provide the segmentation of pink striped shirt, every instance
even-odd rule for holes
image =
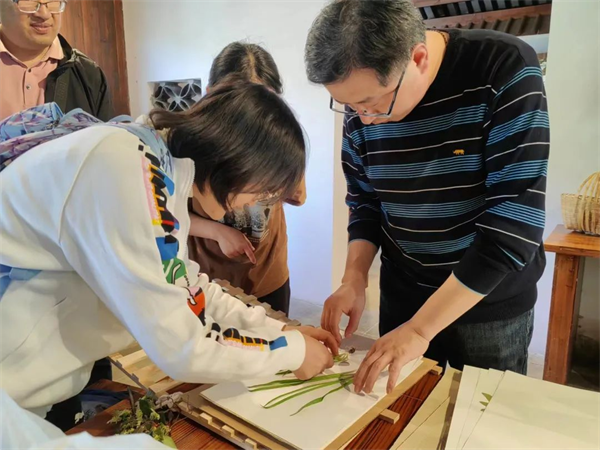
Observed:
[[[57,36],[42,60],[33,67],[29,68],[8,51],[0,38],[0,120],[19,111],[44,103],[45,99],[46,78],[57,66],[59,61],[65,56]]]

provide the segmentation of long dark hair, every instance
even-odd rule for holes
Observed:
[[[263,84],[278,94],[282,94],[283,90],[282,83],[277,66],[271,55],[263,48],[256,44],[240,42],[233,42],[225,47],[217,56],[213,61],[210,71],[208,86],[213,87],[232,75],[236,75],[244,79],[257,83]]]
[[[208,184],[216,199],[225,209],[229,209],[228,199],[230,194],[234,196],[243,192],[279,194],[283,197],[292,195],[303,177],[306,163],[306,149],[302,129],[291,110],[282,98],[265,86],[232,76],[220,83],[188,111],[177,113],[156,109],[149,114],[156,129],[168,129],[167,140],[169,148],[174,157],[192,159],[195,164],[195,183],[202,193]]]

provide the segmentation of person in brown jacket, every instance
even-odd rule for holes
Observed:
[[[190,259],[199,263],[202,272],[207,273],[211,279],[226,279],[234,286],[242,288],[246,293],[254,295],[261,301],[270,304],[272,308],[288,314],[291,294],[287,261],[287,231],[283,203],[300,206],[305,202],[306,194],[304,179],[292,198],[280,199],[275,196],[271,198],[265,198],[254,205],[247,205],[242,209],[228,212],[223,220],[218,222],[196,214],[192,214],[192,224],[188,246]],[[210,72],[207,91],[227,78],[233,76],[255,83],[263,84],[278,94],[283,94],[282,82],[276,65],[271,55],[259,45],[240,42],[234,42],[225,47],[214,60]],[[194,205],[194,211],[202,211],[199,205]]]

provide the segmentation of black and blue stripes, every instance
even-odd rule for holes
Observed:
[[[521,41],[506,35],[484,31],[473,32],[453,30],[445,59],[436,79],[419,105],[403,121],[364,126],[358,117],[345,119],[342,152],[343,167],[348,187],[347,203],[350,208],[349,232],[350,240],[368,240],[382,247],[383,258],[420,286],[440,286],[452,271],[469,288],[486,295],[495,290],[510,272],[528,282],[540,274],[532,274],[532,261],[539,256],[545,217],[545,193],[549,148],[549,122],[542,74],[534,51]],[[490,48],[490,36],[500,41]],[[514,292],[513,280],[505,292]]]

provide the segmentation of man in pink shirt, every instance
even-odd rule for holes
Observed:
[[[16,112],[47,102],[56,102],[65,113],[78,107],[103,120],[109,120],[113,115],[105,75],[95,63],[80,52],[71,48],[67,42],[59,33],[61,22],[61,14],[66,7],[67,1],[0,0],[0,120]]]
[[[61,14],[66,6],[67,1],[47,0],[40,1],[22,0],[0,0],[0,120],[25,109],[48,102],[56,102],[64,113],[76,108],[80,108],[104,121],[114,117],[104,73],[93,61],[79,51],[71,48],[67,42],[59,33],[61,22]],[[45,418],[65,431],[74,426],[75,415],[82,410],[81,396],[77,396],[55,405]],[[112,378],[109,360],[102,360],[95,363],[90,382],[104,378]]]

